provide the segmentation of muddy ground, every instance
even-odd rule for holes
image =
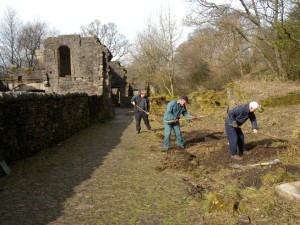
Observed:
[[[256,113],[260,129],[258,134],[251,133],[250,121],[242,126],[246,142],[245,149],[251,152],[250,156],[243,154],[244,161],[231,160],[227,138],[224,130],[224,118],[216,114],[207,116],[196,121],[183,121],[181,128],[186,148],[185,152],[177,151],[174,136],[172,142],[172,150],[161,159],[161,165],[156,169],[160,171],[170,169],[175,170],[184,183],[186,191],[201,204],[202,224],[300,224],[299,204],[279,198],[275,192],[275,186],[281,183],[296,181],[300,180],[299,151],[299,141],[290,138],[294,129],[289,122],[278,119],[277,124],[280,129],[273,127],[268,127],[268,118],[280,117],[284,119],[285,115],[282,111],[276,115],[277,110],[271,109],[263,113]],[[294,115],[299,111],[300,105],[290,107],[287,114]],[[163,133],[159,131],[157,135],[162,141]],[[270,163],[271,165],[261,165],[261,163]],[[281,122],[286,126],[280,126]],[[152,121],[156,121],[154,116]]]

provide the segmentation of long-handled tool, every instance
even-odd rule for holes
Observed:
[[[266,133],[259,130],[258,133],[250,132],[247,134],[257,134],[265,136],[271,138],[275,139],[279,141],[286,142],[290,142],[287,140],[282,138],[269,134]]]
[[[297,140],[285,139],[272,135],[259,131],[257,134],[260,134],[267,137],[272,138],[278,141],[279,142],[287,143],[290,144],[295,145],[299,145],[300,143],[300,141]]]
[[[203,118],[203,116],[199,116],[199,117],[190,118],[186,118],[180,119],[180,121],[185,120],[191,120],[196,119]],[[175,122],[178,120],[167,120],[164,122],[171,123]]]
[[[241,165],[237,164],[229,165],[233,168],[238,169],[253,168],[252,167],[262,166],[275,165],[281,162],[280,161],[279,159],[274,159],[275,160],[268,162],[264,162],[255,164]]]
[[[288,140],[283,139],[279,137],[277,137],[273,135],[268,134],[263,132],[259,132],[259,134],[272,138],[285,142],[288,142]]]
[[[140,110],[146,113],[147,114],[151,114],[140,107],[135,104],[134,106],[138,108]]]

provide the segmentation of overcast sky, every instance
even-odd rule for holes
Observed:
[[[0,0],[0,15],[2,20],[4,10],[10,7],[16,10],[20,19],[25,22],[37,19],[47,23],[51,28],[55,28],[60,31],[60,34],[69,34],[80,33],[80,27],[88,24],[96,19],[101,21],[102,24],[112,22],[116,24],[119,32],[127,37],[132,42],[137,33],[146,27],[146,22],[149,17],[156,17],[161,8],[165,9],[170,6],[173,15],[178,19],[178,24],[186,14],[187,4],[186,6],[185,0],[85,0],[81,1],[71,0]],[[191,29],[185,32],[185,36]]]

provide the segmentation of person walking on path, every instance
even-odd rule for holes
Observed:
[[[227,137],[229,142],[229,146],[231,154],[232,159],[239,160],[243,160],[242,155],[245,154],[251,154],[251,152],[244,151],[244,135],[240,126],[249,119],[250,119],[252,127],[253,132],[256,133],[258,132],[258,128],[256,118],[254,112],[258,109],[259,105],[257,102],[253,101],[248,104],[245,104],[239,105],[228,112],[228,116],[225,120],[225,128]],[[238,152],[239,149],[239,154]]]
[[[163,148],[164,152],[169,150],[170,142],[171,130],[173,129],[175,133],[176,139],[176,143],[179,149],[184,149],[184,145],[180,129],[180,123],[179,121],[181,113],[184,117],[194,119],[197,117],[193,116],[187,112],[186,105],[188,102],[188,97],[184,95],[179,98],[180,99],[175,99],[171,101],[167,104],[166,111],[164,115],[164,130],[165,128],[164,137]]]
[[[136,132],[137,134],[140,133],[141,129],[141,119],[143,119],[145,125],[149,131],[152,131],[151,126],[150,126],[148,117],[150,108],[149,100],[147,96],[147,91],[142,89],[140,95],[133,96],[131,100],[131,102],[134,107],[135,116],[136,124]]]

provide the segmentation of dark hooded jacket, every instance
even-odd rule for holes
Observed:
[[[136,113],[142,110],[138,109],[140,108],[146,111],[147,112],[149,112],[150,108],[149,100],[147,96],[141,97],[141,95],[137,95],[132,97],[131,102],[135,102],[135,104],[139,107],[134,107],[134,109]]]

